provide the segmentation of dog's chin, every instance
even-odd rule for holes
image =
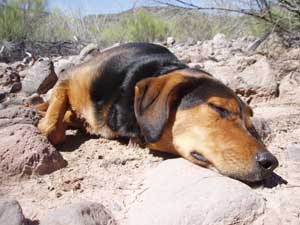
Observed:
[[[219,172],[224,175],[240,181],[247,184],[258,184],[262,182],[266,179],[271,176],[271,173],[269,173],[267,174],[262,171],[257,171],[248,173],[247,175],[234,174],[230,174],[222,173],[220,170]]]

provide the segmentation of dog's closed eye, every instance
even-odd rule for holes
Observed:
[[[228,110],[222,107],[214,105],[215,104],[209,103],[208,102],[209,107],[210,107],[215,111],[220,114],[220,116],[224,118],[230,116],[231,112]]]
[[[202,162],[207,163],[209,162],[203,155],[195,151],[194,150],[191,154],[191,156],[197,160]]]

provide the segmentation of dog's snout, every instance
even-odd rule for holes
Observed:
[[[272,172],[278,165],[278,161],[275,156],[273,156],[270,152],[266,151],[261,151],[256,154],[256,160],[261,167],[265,170]]]

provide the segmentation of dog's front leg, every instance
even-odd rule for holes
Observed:
[[[68,93],[67,95],[68,86],[67,81],[59,81],[54,88],[47,111],[45,117],[41,119],[38,125],[39,130],[48,138],[53,145],[56,145],[60,143],[64,140],[66,127],[63,121],[66,112],[68,107]]]

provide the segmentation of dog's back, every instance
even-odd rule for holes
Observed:
[[[188,67],[176,58],[166,47],[148,43],[130,43],[109,49],[100,53],[91,60],[75,67],[64,73],[61,81],[66,81],[68,86],[69,104],[74,112],[85,120],[90,127],[106,127],[106,124],[115,133],[123,137],[137,137],[139,134],[139,130],[134,113],[133,103],[134,95],[134,88],[137,82],[148,77],[154,77],[169,73],[176,70]],[[94,128],[89,132],[97,134],[100,129]],[[113,135],[103,135],[108,137]]]
[[[91,92],[91,97],[94,102],[101,105],[102,102],[107,100],[113,94],[115,94],[118,89],[126,96],[133,94],[133,89],[136,83],[142,79],[161,75],[186,67],[186,65],[179,61],[169,50],[164,47],[148,43],[129,43],[124,45],[110,49],[99,54],[100,55],[90,62],[93,65],[98,64],[98,71],[96,79],[94,80],[90,90]]]
[[[187,66],[176,58],[169,50],[164,47],[148,43],[130,43],[110,49],[102,53],[91,62],[95,64],[98,59],[98,74],[92,83],[90,89],[90,96],[96,110],[95,116],[99,117],[102,115],[98,113],[105,104],[111,100],[113,101],[109,112],[108,124],[112,130],[117,132],[124,137],[133,137],[137,136],[138,132],[133,106],[134,88],[137,82],[145,78],[158,76],[180,69],[186,68]]]

